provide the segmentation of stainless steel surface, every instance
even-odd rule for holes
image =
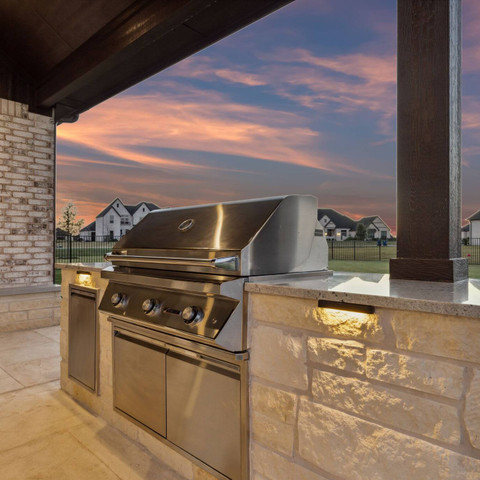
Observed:
[[[68,376],[80,383],[84,386],[93,391],[97,391],[97,363],[98,359],[97,336],[97,291],[87,288],[70,285],[69,294],[68,343]]]
[[[246,455],[248,444],[247,353],[235,354],[128,323],[114,317],[108,317],[113,326],[114,356],[114,406],[118,411],[143,428],[158,435],[159,439],[185,454],[192,460],[220,479],[243,480],[248,479],[248,459]]]
[[[294,272],[327,271],[327,244],[318,227],[316,197],[291,195],[280,197],[155,211],[149,214],[114,246],[112,253],[106,256],[114,265],[103,271],[102,276],[110,280],[99,309],[109,314],[114,327],[115,360],[114,387],[116,409],[140,425],[182,451],[220,479],[248,480],[248,385],[247,318],[244,309],[244,284],[253,277],[280,276],[290,277]],[[154,397],[167,398],[161,408],[163,413],[155,412]]]
[[[231,479],[241,479],[241,435],[240,406],[241,398],[239,369],[233,365],[226,367],[218,362],[195,358],[170,351],[167,356],[167,419],[168,431],[167,438],[176,445],[202,460]]]
[[[174,331],[178,334],[183,332],[205,340],[209,339],[214,340],[239,304],[239,300],[216,294],[203,294],[182,290],[162,288],[147,288],[141,285],[133,285],[110,281],[100,304],[100,309],[108,313],[145,324],[155,329]],[[195,316],[190,320],[184,318],[183,314],[189,307]],[[153,302],[157,307],[145,310],[146,304],[150,305]],[[116,302],[118,295],[122,298],[121,302]]]
[[[324,236],[317,236],[317,198],[305,195],[291,195],[287,196],[182,208],[159,210],[150,213],[114,246],[113,252],[105,257],[116,265],[145,268],[202,273],[210,273],[214,271],[223,271],[225,275],[242,276],[288,273],[294,271],[311,271],[327,269],[327,246]],[[178,227],[187,220],[194,220],[190,228],[182,231]]]
[[[238,256],[223,257],[210,259],[206,258],[182,257],[143,256],[139,255],[134,255],[107,253],[104,260],[120,264],[132,263],[136,265],[141,264],[168,266],[195,266],[216,269],[234,271],[238,270],[239,261]]]
[[[149,341],[148,337],[123,333],[116,331],[114,337],[114,376],[113,380],[114,394],[114,407],[161,435],[166,436],[165,372],[165,354],[167,350],[154,341]]]
[[[183,351],[187,350],[191,352],[210,357],[214,357],[225,362],[237,365],[242,365],[249,357],[248,352],[242,352],[234,353],[208,345],[184,338],[153,330],[147,327],[135,324],[114,316],[109,316],[108,319],[112,324],[115,330],[129,335],[140,335],[144,337],[148,337],[152,343],[156,343],[160,346],[174,350],[179,349]]]

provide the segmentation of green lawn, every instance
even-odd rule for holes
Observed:
[[[329,262],[329,269],[336,271],[354,272],[363,273],[389,273],[389,261],[353,261],[331,260]],[[469,265],[469,278],[480,278],[480,265]]]
[[[55,269],[55,284],[60,285],[61,283],[61,270],[59,269]]]

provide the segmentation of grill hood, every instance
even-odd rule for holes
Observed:
[[[231,276],[247,276],[323,270],[327,269],[327,247],[325,239],[318,228],[317,215],[317,198],[309,195],[288,195],[284,196],[197,206],[156,210],[150,213],[118,242],[106,259],[119,266],[186,272],[209,273]]]

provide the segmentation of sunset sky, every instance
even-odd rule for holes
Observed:
[[[162,206],[178,206],[293,193],[308,193],[318,197],[320,207],[336,209],[353,217],[378,214],[395,230],[396,0],[297,0],[290,5],[128,90],[81,115],[77,123],[60,125],[57,130],[57,217],[66,202],[70,200],[77,204],[79,216],[89,222],[117,195],[126,203],[150,201]],[[480,32],[480,1],[464,0],[463,105],[463,219],[480,209]]]

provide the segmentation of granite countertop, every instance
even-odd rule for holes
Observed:
[[[473,317],[480,317],[480,280],[474,279],[467,280],[453,284],[437,282],[426,282],[403,280],[391,280],[388,274],[361,274],[336,272],[331,275],[319,273],[307,276],[293,275],[284,277],[270,278],[266,277],[260,280],[253,280],[245,285],[248,292],[319,300],[320,299],[354,303],[379,307]]]
[[[56,263],[54,268],[58,268],[62,270],[70,269],[71,270],[84,270],[90,272],[100,272],[105,268],[111,266],[110,262],[80,263]]]

